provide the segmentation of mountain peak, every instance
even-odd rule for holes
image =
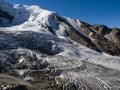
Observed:
[[[120,55],[119,53],[119,49],[114,48],[120,45],[115,43],[120,41],[119,39],[119,36],[116,34],[119,34],[119,30],[115,33],[114,34],[115,30],[108,27],[104,25],[91,25],[85,22],[78,20],[61,16],[52,11],[47,10],[42,8],[38,6],[32,5],[33,6],[22,5],[16,4],[18,5],[14,5],[7,3],[0,5],[1,9],[0,12],[1,22],[1,26],[5,28],[10,31],[30,31],[41,32],[41,31],[49,33],[49,32],[55,35],[60,38],[67,38],[69,37],[74,41],[81,44],[86,46],[94,50],[101,52],[105,52],[109,54],[116,55]],[[108,47],[112,45],[111,44],[115,46],[108,48]],[[105,43],[104,47],[103,45],[102,47],[104,41]],[[117,50],[117,54],[116,52]]]

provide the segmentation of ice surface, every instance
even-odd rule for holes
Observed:
[[[5,30],[13,32],[22,31],[31,31],[44,33],[49,34],[48,29],[47,30],[46,25],[52,27],[56,34],[61,40],[60,42],[57,42],[60,48],[61,48],[63,52],[62,52],[57,55],[61,55],[66,57],[73,58],[81,60],[85,60],[88,59],[88,61],[89,61],[96,64],[101,64],[105,66],[111,67],[112,66],[117,69],[119,68],[119,63],[118,65],[119,60],[118,59],[120,58],[111,56],[105,54],[101,54],[92,50],[88,49],[88,48],[77,43],[73,41],[68,37],[66,37],[66,28],[63,23],[58,22],[54,17],[56,15],[58,15],[55,12],[46,10],[47,9],[43,9],[38,6],[34,6],[18,5],[14,5],[4,2],[6,1],[1,0],[0,3],[1,4],[0,8],[5,11],[7,11],[12,15],[14,16],[14,19],[11,24],[10,22],[10,27],[2,27],[1,30],[5,29]],[[80,31],[78,32],[84,34],[81,30],[81,26],[80,28],[81,22],[79,20],[75,20],[70,18],[66,18],[67,22],[75,28],[75,30]],[[54,45],[53,45],[52,47],[53,51],[56,46]],[[23,62],[23,59],[20,59],[19,63]],[[55,43],[56,43],[56,41],[51,41]],[[93,33],[90,33],[90,37],[91,35]],[[109,61],[105,59],[110,59]],[[4,10],[3,8],[4,6]],[[102,57],[102,61],[101,59]],[[65,17],[64,18],[65,20]]]

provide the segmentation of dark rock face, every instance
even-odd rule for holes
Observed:
[[[3,66],[0,60],[0,72],[1,74],[3,70]]]
[[[110,33],[111,29],[104,25],[92,25],[92,29],[96,31],[97,32],[102,35],[106,35],[106,34]]]
[[[81,23],[81,30],[84,34],[84,35],[80,33],[67,23],[60,19],[57,19],[63,22],[68,26],[67,31],[68,34],[71,39],[77,42],[90,48],[99,52],[105,52],[109,54],[114,55],[120,56],[120,29],[116,28],[108,28],[107,26],[103,25],[92,25],[82,22]]]
[[[56,16],[55,15],[55,19],[59,22],[65,23],[63,24],[67,27],[67,31],[66,32],[69,37],[76,42],[77,42],[88,47],[97,51],[100,51],[99,48],[97,48],[95,44],[88,38],[81,33],[76,30],[75,29],[71,24],[68,23],[70,22],[68,22],[64,19],[60,17]],[[85,26],[91,26],[88,24],[83,22]]]
[[[0,61],[0,73],[4,73],[8,71],[4,65],[3,64],[1,60]]]
[[[15,87],[11,87],[5,90],[28,90],[26,86],[24,85],[19,85]]]
[[[5,18],[9,20],[10,23],[12,21],[14,17],[9,14],[8,12],[0,10],[0,18]]]
[[[113,41],[116,42],[120,42],[120,29],[116,28],[112,28],[110,33],[108,34],[108,38]]]
[[[120,36],[119,37],[120,32],[120,30],[118,29],[113,29],[106,27],[108,26],[100,25],[94,25],[90,27],[92,27],[92,31],[93,30],[97,33],[93,33],[92,35],[93,36],[91,37],[95,39],[95,42],[94,43],[98,46],[96,47],[100,48],[100,50],[107,53],[112,55],[116,55],[120,56],[120,42],[119,44],[120,40],[120,37],[119,39]]]
[[[80,28],[81,26],[81,32],[82,30],[83,34],[79,32],[71,25],[64,19],[60,17],[56,16],[55,19],[59,22],[65,23],[64,24],[67,28],[67,33],[70,38],[75,41],[90,48],[99,52],[105,52],[109,54],[114,55],[120,56],[120,42],[119,44],[120,40],[120,29],[116,28],[110,28],[104,25],[91,25],[87,23],[80,21],[81,23]],[[75,20],[74,20],[74,21],[78,22]]]

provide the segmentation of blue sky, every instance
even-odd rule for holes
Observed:
[[[6,0],[12,3],[16,3],[30,5],[38,5],[47,9],[50,10],[54,11],[60,14],[61,15],[74,18],[77,19],[79,19],[83,21],[87,22],[91,24],[104,24],[110,27],[119,27],[120,29],[120,0]]]

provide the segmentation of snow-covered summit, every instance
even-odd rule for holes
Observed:
[[[10,24],[9,22],[7,26],[13,26],[22,24],[27,23],[32,23],[33,25],[36,24],[40,24],[45,23],[45,19],[50,15],[53,13],[53,12],[43,9],[38,6],[31,6],[21,5],[17,4],[13,5],[4,1],[5,0],[1,0],[0,3],[0,10],[4,11],[8,13],[12,16],[14,17],[14,18]]]
[[[59,36],[66,36],[67,34],[66,35],[66,30],[67,26],[65,25],[64,24],[64,23],[57,21],[57,19],[60,18],[64,20],[66,21],[64,22],[69,22],[69,24],[79,31],[80,31],[80,22],[78,22],[78,23],[73,20],[69,18],[68,19],[64,17],[57,15],[55,12],[44,9],[39,7],[40,6],[34,6],[36,5],[32,6],[20,5],[19,4],[15,5],[10,4],[5,2],[6,1],[1,1],[0,9],[7,12],[15,18],[10,23],[8,22],[6,26],[10,26],[12,27],[6,29],[15,30],[16,32],[16,30],[20,31],[33,30],[34,27],[34,31],[38,31],[43,30],[43,29],[47,31],[49,26],[51,28],[56,32],[56,34]],[[6,24],[7,23],[3,20],[2,22]],[[55,17],[59,17],[57,18]],[[31,28],[33,29],[30,29]]]

